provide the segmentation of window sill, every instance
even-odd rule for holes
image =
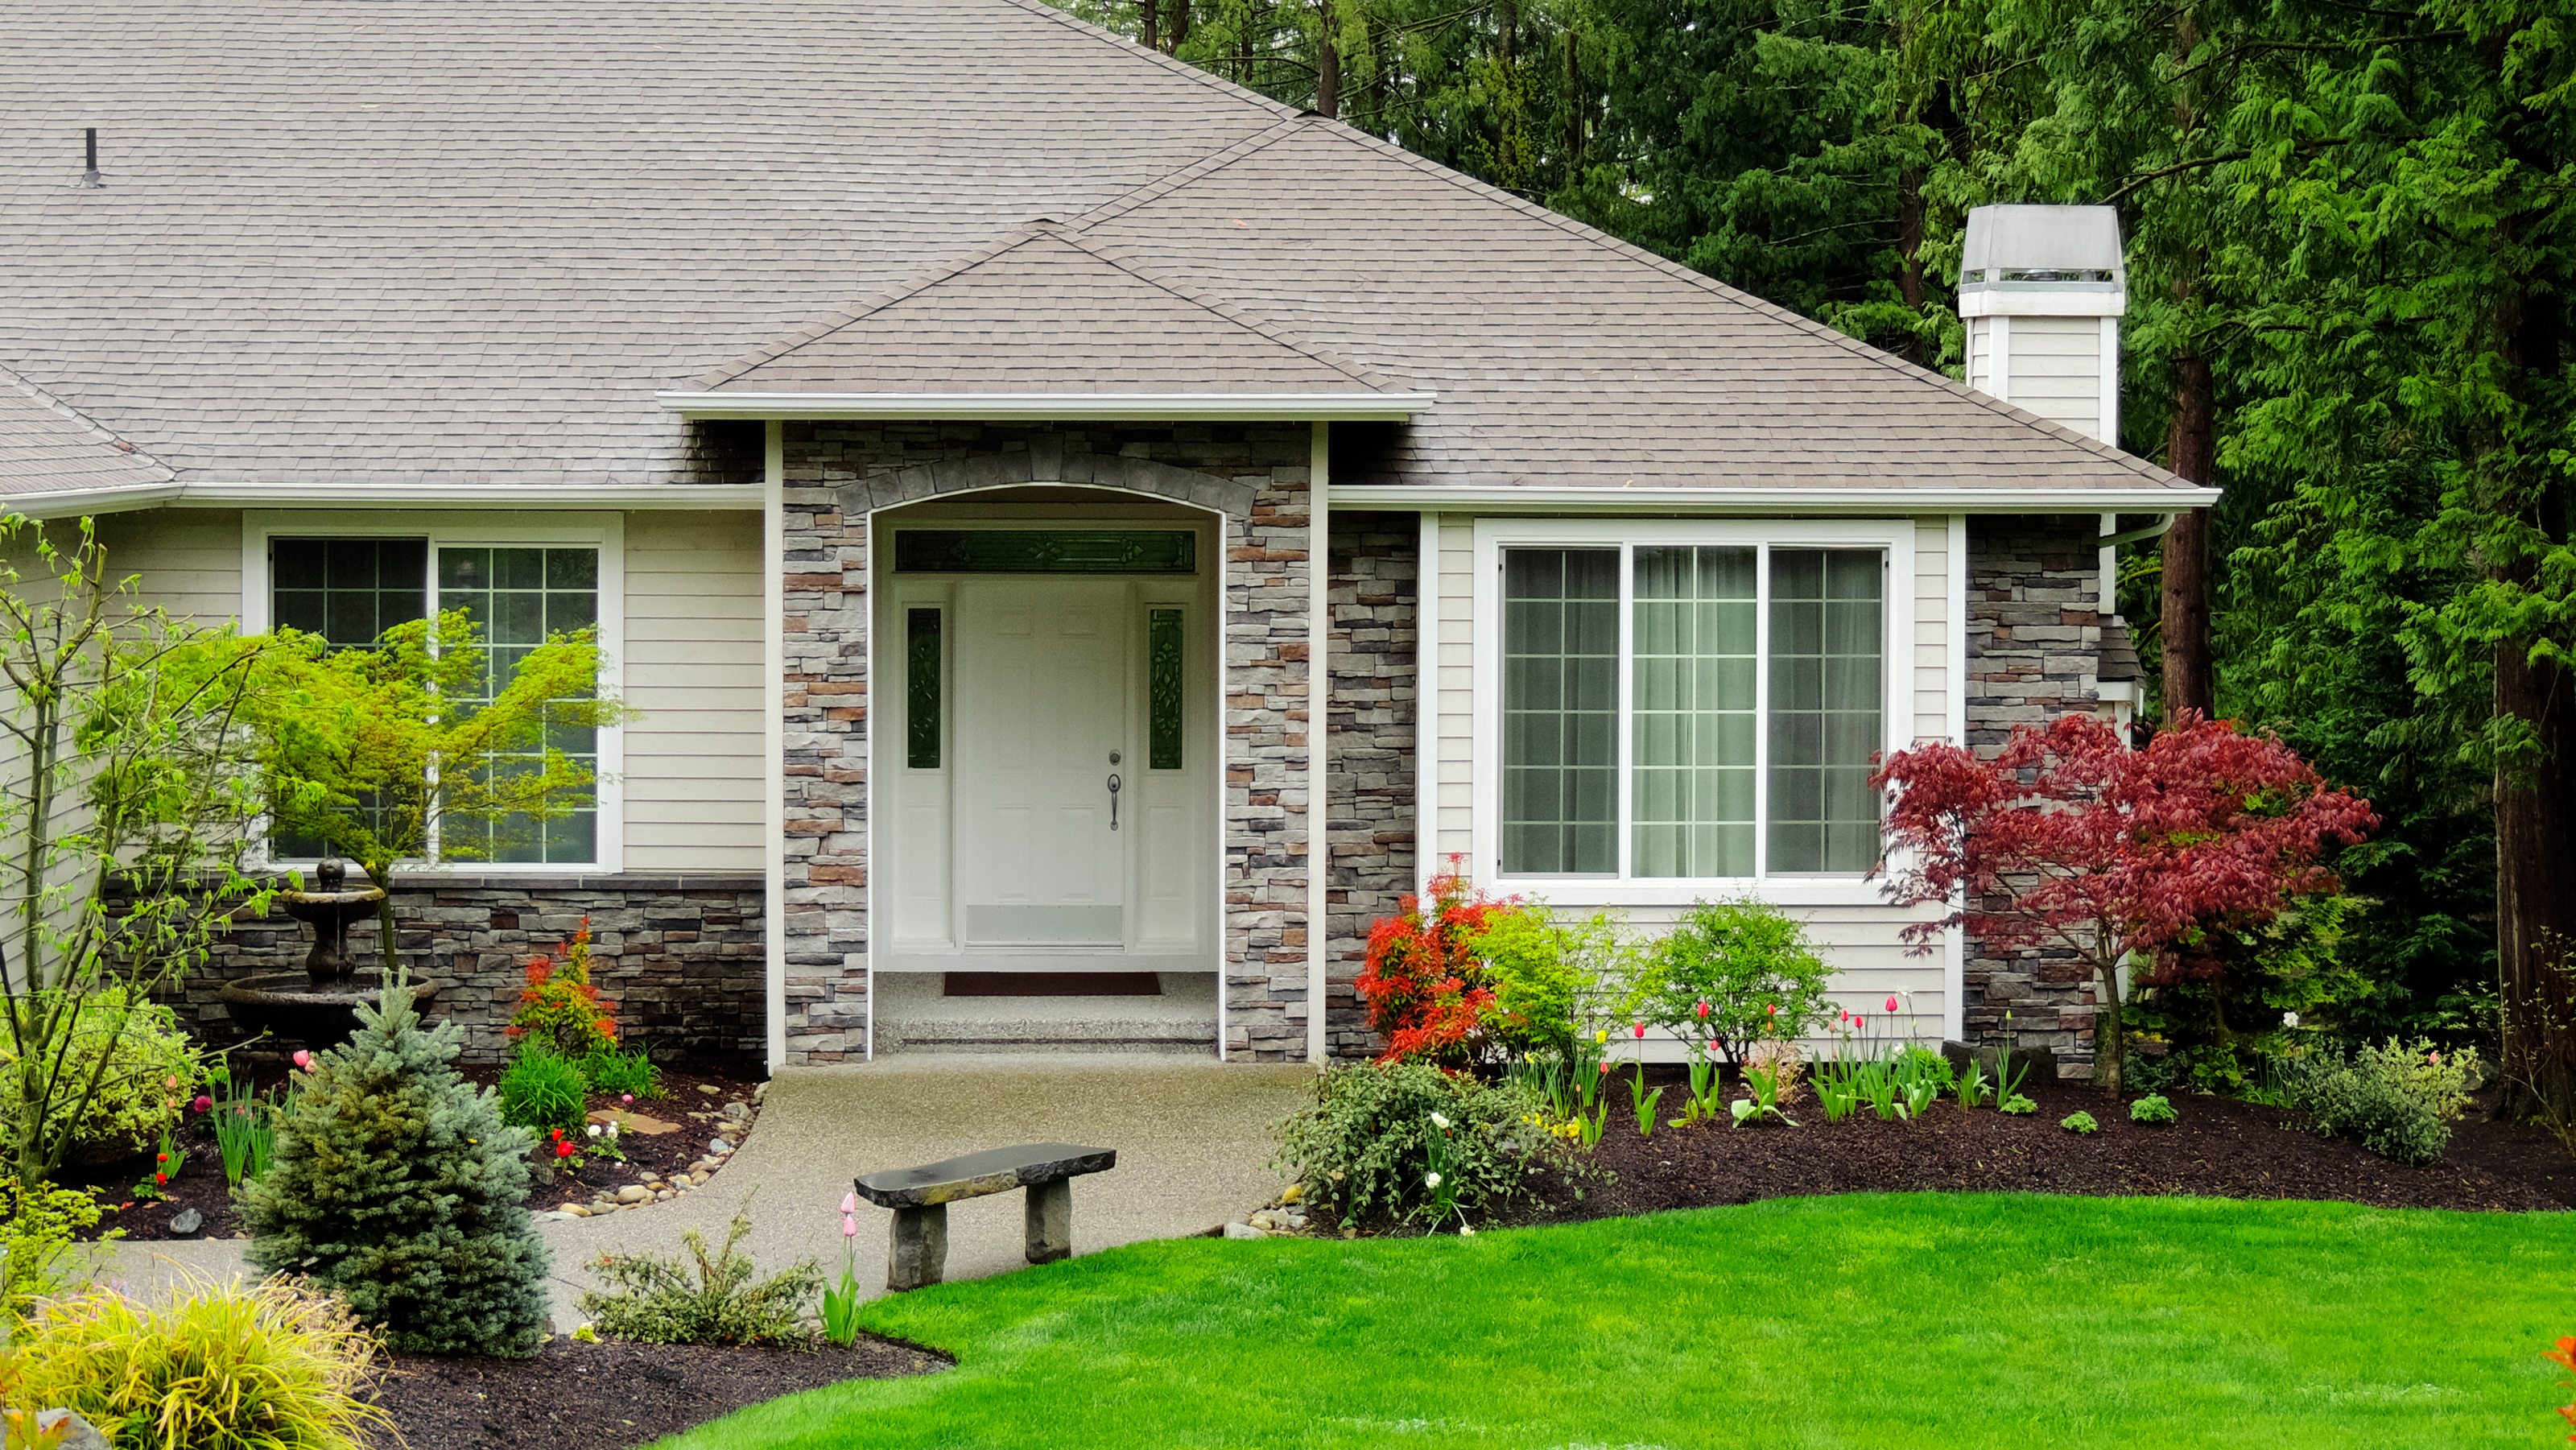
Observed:
[[[1901,908],[1888,901],[1879,881],[1860,877],[1824,878],[1621,880],[1597,876],[1501,876],[1494,879],[1494,889],[1502,893],[1538,897],[1558,906],[1683,907],[1697,900],[1754,900],[1785,907],[1882,907],[1911,917],[1925,913],[1916,908]]]

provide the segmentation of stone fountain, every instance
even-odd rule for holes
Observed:
[[[319,1048],[344,1042],[357,1028],[356,1007],[379,1000],[384,983],[381,969],[358,970],[348,948],[349,925],[375,915],[387,892],[379,885],[347,890],[344,863],[335,858],[320,861],[314,874],[317,890],[279,892],[275,900],[288,915],[314,925],[315,943],[301,972],[262,973],[226,982],[221,993],[233,1019],[251,1034],[268,1033]],[[415,982],[409,988],[416,1007],[424,1010],[437,993],[433,983]]]

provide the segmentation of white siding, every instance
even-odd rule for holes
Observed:
[[[138,575],[140,599],[169,609],[173,615],[211,625],[238,619],[242,609],[242,513],[237,510],[159,510],[101,516],[95,526],[111,571],[117,576]]]
[[[1440,533],[1437,590],[1438,676],[1435,687],[1438,715],[1437,822],[1434,834],[1436,858],[1427,865],[1434,871],[1445,869],[1450,856],[1471,854],[1474,799],[1473,756],[1475,717],[1475,536],[1472,516],[1445,515]]]
[[[1897,638],[1912,638],[1911,698],[1896,704],[1912,711],[1914,722],[1912,734],[1917,743],[1949,738],[1949,693],[1952,683],[1947,660],[1950,614],[1957,592],[1952,570],[1948,519],[1934,518],[1916,521],[1913,622],[1909,632],[1899,623]]]
[[[2008,338],[2009,400],[2022,408],[2092,437],[2102,433],[2102,331],[2106,321],[2100,318],[2016,316],[2010,320]]]
[[[2004,394],[1996,387],[1993,369],[1994,351],[1993,347],[1996,319],[1991,317],[1973,317],[1966,319],[1966,381],[1969,386],[1999,397]]]
[[[626,699],[639,713],[625,731],[625,868],[631,872],[761,868],[765,781],[761,703],[761,519],[757,513],[630,512],[625,527],[626,657],[623,663]]]

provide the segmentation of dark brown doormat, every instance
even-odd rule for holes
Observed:
[[[1151,972],[946,972],[944,996],[953,997],[1030,996],[1135,996],[1160,995],[1159,977]]]

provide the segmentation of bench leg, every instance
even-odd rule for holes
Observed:
[[[895,1209],[891,1232],[887,1282],[888,1290],[905,1291],[942,1282],[947,1244],[947,1213],[945,1203],[927,1206]]]
[[[1071,1254],[1071,1182],[1068,1178],[1030,1186],[1025,1192],[1025,1256],[1030,1264],[1045,1264],[1069,1258]]]

